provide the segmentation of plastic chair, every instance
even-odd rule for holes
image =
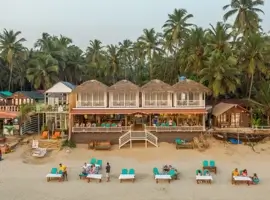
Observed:
[[[176,174],[175,170],[171,169],[169,172],[169,175],[172,177],[176,175]]]
[[[114,123],[110,125],[112,126],[110,127],[114,127],[118,126]]]
[[[51,174],[57,174],[57,170],[58,172],[57,168],[52,168],[51,170]]]
[[[174,123],[173,121],[172,126],[174,126],[175,128],[176,124],[175,121]]]
[[[254,184],[258,184],[260,182],[259,178],[253,178],[253,182]]]
[[[179,138],[178,138],[175,140],[176,144],[182,144],[182,140]]]
[[[203,167],[208,167],[208,162],[209,161],[205,160],[203,162]]]
[[[132,167],[129,171],[130,176],[131,175],[135,175],[135,171]]]
[[[202,171],[199,169],[196,170],[196,175],[200,174],[198,173]]]
[[[124,175],[128,174],[128,170],[126,169],[122,169],[122,170],[121,174],[125,174]]]
[[[93,158],[90,160],[90,164],[96,164],[97,160],[96,162],[96,158]]]
[[[214,160],[210,160],[210,167],[215,167],[215,161]]]
[[[107,128],[111,127],[112,126],[108,123],[104,126]]]
[[[208,172],[209,175],[209,170],[205,169],[203,172],[204,177]]]
[[[106,125],[107,124],[103,123],[102,122],[101,127],[106,127]]]
[[[155,168],[157,167],[153,168],[153,174],[155,175],[159,175],[160,174],[157,168]]]
[[[101,168],[102,166],[102,160],[97,160],[96,164],[100,166]]]

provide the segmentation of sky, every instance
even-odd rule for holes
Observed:
[[[88,46],[90,40],[98,39],[102,41],[104,45],[111,44],[115,44],[126,39],[136,40],[141,35],[144,28],[154,28],[158,31],[161,31],[161,27],[168,18],[168,14],[172,13],[174,9],[184,8],[190,13],[195,15],[191,22],[196,24],[205,28],[209,27],[209,23],[214,24],[218,21],[222,21],[223,13],[222,7],[230,2],[230,0],[150,0],[0,0],[1,9],[0,14],[0,32],[5,28],[23,32],[21,36],[27,39],[26,46],[31,47],[44,31],[53,35],[63,35],[71,38],[74,44],[84,49]],[[263,27],[266,32],[270,31],[270,0],[267,0],[263,9],[265,13],[263,17]]]

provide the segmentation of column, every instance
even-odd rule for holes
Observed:
[[[202,119],[203,131],[205,131],[205,115],[204,113]]]

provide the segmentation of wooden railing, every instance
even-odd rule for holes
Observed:
[[[154,132],[180,132],[185,131],[189,132],[200,131],[205,131],[205,128],[202,126],[157,126],[159,127],[151,126],[145,126],[145,128],[147,131]]]
[[[9,112],[18,112],[19,110],[19,106],[0,106],[0,111]]]
[[[110,107],[137,107],[137,105],[136,100],[126,100],[124,101],[114,101],[110,102]]]
[[[193,108],[201,107],[205,107],[205,100],[177,100],[176,103],[176,107],[182,107],[180,108],[184,107]]]
[[[129,126],[123,126],[121,127],[72,127],[72,132],[76,133],[77,132],[125,132],[130,130],[132,128]]]
[[[105,101],[103,100],[99,100],[101,101],[77,101],[76,103],[76,107],[79,108],[95,107],[105,107],[108,105],[105,105]]]

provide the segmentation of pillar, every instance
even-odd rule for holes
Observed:
[[[204,113],[202,118],[203,124],[203,131],[205,131],[205,115]]]
[[[127,115],[125,115],[125,125],[126,127],[128,123],[127,120]]]

